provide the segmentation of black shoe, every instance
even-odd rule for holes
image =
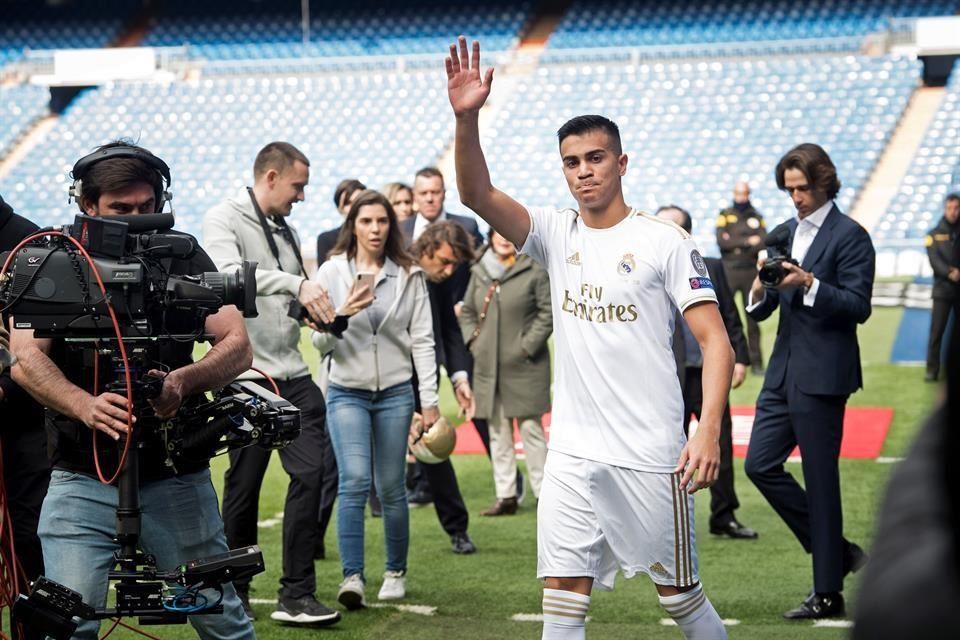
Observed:
[[[925,374],[924,379],[925,382],[936,382],[938,379],[938,372],[928,370]]]
[[[732,520],[725,525],[710,527],[710,533],[719,536],[727,536],[734,539],[758,539],[758,533],[754,530],[744,526],[736,520]]]
[[[417,508],[429,505],[433,502],[433,497],[429,494],[422,491],[416,490],[409,494],[407,499],[409,507],[413,508]]]
[[[337,611],[329,608],[319,602],[312,594],[295,599],[286,597],[281,595],[278,601],[277,609],[271,615],[271,619],[291,624],[321,626],[328,626],[337,623],[341,618],[341,614]]]
[[[247,619],[253,622],[256,618],[255,613],[249,601],[249,594],[248,589],[236,588],[236,591]]]
[[[845,617],[844,599],[840,592],[835,593],[815,593],[811,595],[798,607],[783,614],[783,618],[796,620],[817,619],[836,617]]]
[[[763,366],[759,364],[755,364],[751,366],[751,374],[759,376],[764,376],[765,370]]]
[[[462,555],[473,554],[478,550],[466,531],[451,536],[452,549],[453,553]]]
[[[851,573],[855,573],[864,567],[868,560],[869,556],[860,546],[854,543],[850,543],[845,551],[843,561],[843,576],[845,577]]]

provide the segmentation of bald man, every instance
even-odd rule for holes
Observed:
[[[721,211],[716,222],[716,236],[730,289],[735,294],[740,291],[745,308],[749,291],[756,273],[756,265],[759,251],[765,247],[763,243],[766,233],[765,224],[762,216],[750,203],[750,186],[741,180],[734,185],[732,206]],[[759,375],[764,372],[760,341],[760,331],[757,323],[747,316],[747,333],[752,373]]]

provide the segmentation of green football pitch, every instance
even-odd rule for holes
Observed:
[[[332,636],[339,639],[380,638],[425,640],[458,638],[539,639],[540,585],[536,579],[536,509],[531,496],[513,517],[485,518],[478,515],[494,498],[489,461],[481,455],[454,457],[461,488],[471,516],[470,532],[480,551],[467,557],[454,555],[431,507],[412,510],[407,603],[415,608],[374,607],[358,612],[346,612],[338,626],[322,629],[280,626],[269,619],[278,586],[283,499],[287,480],[275,455],[269,470],[260,501],[260,540],[268,570],[254,579],[252,596],[257,617],[254,628],[262,640]],[[745,476],[741,459],[736,459],[736,485],[741,503],[740,520],[761,532],[757,541],[735,541],[711,536],[707,530],[709,492],[697,494],[696,524],[701,578],[708,595],[728,625],[730,638],[845,638],[849,629],[783,621],[781,613],[801,602],[812,585],[810,559]],[[866,388],[851,398],[850,406],[893,406],[895,415],[882,452],[883,457],[901,457],[938,393],[935,386],[922,383],[923,368],[891,365],[888,358],[901,313],[900,309],[877,309],[860,331]],[[614,592],[594,592],[587,634],[592,639],[681,638],[678,628],[666,626],[652,586],[643,575],[628,581],[619,578]],[[879,502],[893,465],[872,460],[841,460],[846,536],[869,549]],[[375,603],[383,565],[382,519],[366,519],[366,558],[369,602]],[[336,549],[335,522],[327,533],[327,559],[316,562],[318,598],[333,605],[341,576]],[[753,404],[762,381],[750,375],[745,384],[731,395],[733,404]],[[148,627],[148,632],[163,638],[195,638],[189,627]],[[776,326],[774,319],[764,324],[765,353],[769,355]],[[442,407],[452,421],[456,418],[450,389],[444,389]],[[222,457],[213,463],[214,477],[219,489],[225,467]],[[847,601],[856,602],[857,587],[855,579],[847,581]],[[317,356],[305,339],[303,346],[308,362],[314,363]],[[134,638],[134,633],[119,629],[111,637]],[[799,475],[799,464],[788,463],[789,470]]]

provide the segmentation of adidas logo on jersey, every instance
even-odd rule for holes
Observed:
[[[579,266],[581,265],[581,261],[579,252],[576,252],[570,256],[566,259],[566,263],[572,265]]]
[[[669,572],[663,567],[661,563],[657,562],[650,566],[650,571],[655,574],[662,577],[667,578],[671,577]]]

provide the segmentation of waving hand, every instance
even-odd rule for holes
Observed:
[[[456,44],[451,44],[449,56],[445,60],[446,71],[448,80],[448,96],[454,112],[458,116],[472,112],[478,112],[489,96],[493,78],[493,68],[488,68],[482,78],[480,70],[480,46],[478,41],[474,41],[472,47],[472,59],[467,47],[467,42],[465,36],[460,36],[458,40],[459,46],[459,52]]]

